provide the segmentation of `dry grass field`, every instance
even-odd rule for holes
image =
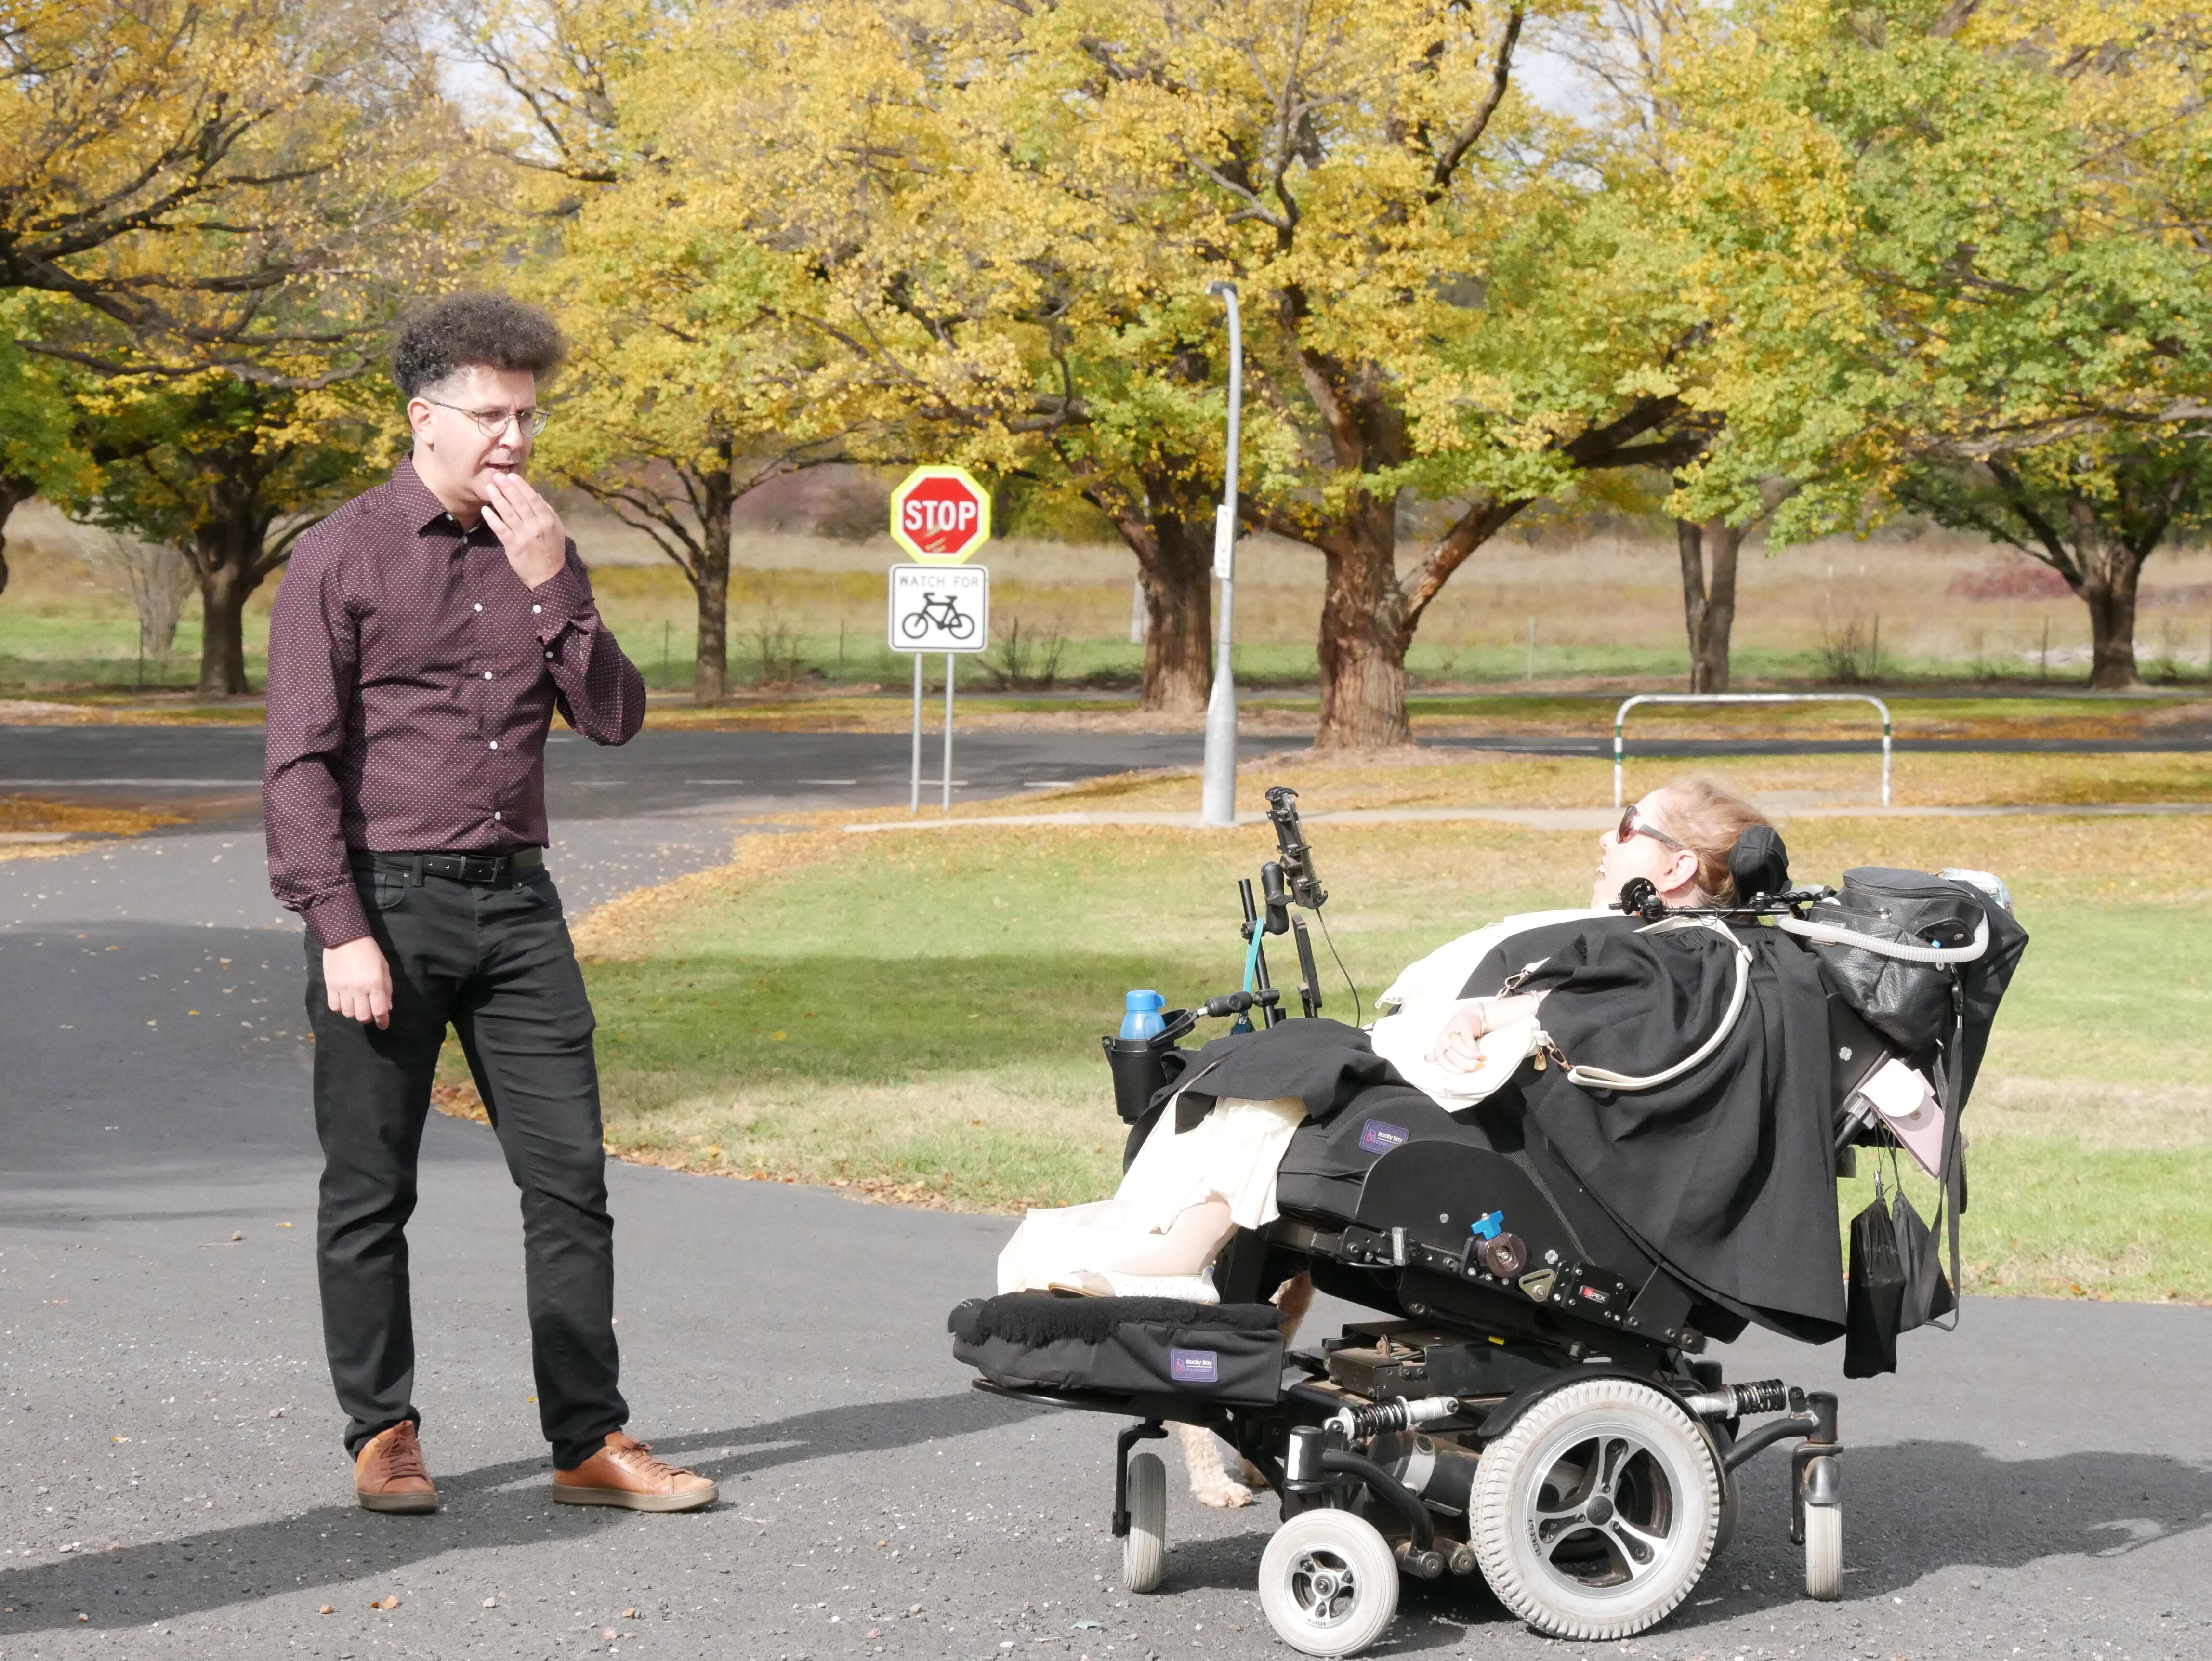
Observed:
[[[2063,686],[2082,678],[2087,642],[2085,609],[2020,557],[1944,532],[1905,540],[1828,541],[1776,554],[1746,551],[1735,642],[1741,680],[1997,678]],[[1433,690],[1528,684],[1531,661],[1538,686],[1666,683],[1684,667],[1679,569],[1671,543],[1553,530],[1535,536],[1509,530],[1459,572],[1425,618],[1411,660],[1418,684]],[[900,684],[908,660],[884,650],[884,570],[901,557],[884,537],[863,542],[764,531],[738,537],[732,588],[731,660],[739,683]],[[84,557],[91,535],[32,503],[8,527],[14,579],[0,603],[0,686],[29,690],[128,684],[137,676],[136,617],[122,597],[99,587]],[[1026,668],[1035,676],[1052,653],[1058,681],[1127,685],[1141,659],[1129,638],[1134,561],[1123,547],[1011,539],[990,546],[994,635],[1002,641],[1016,623],[1035,648]],[[695,616],[689,585],[644,537],[586,504],[568,512],[610,622],[655,686],[686,686]],[[1258,536],[1239,549],[1239,674],[1255,685],[1310,684],[1322,569],[1320,556],[1299,545]],[[2185,682],[2203,678],[2212,640],[2212,551],[2164,550],[2147,567],[2138,642],[2147,677]],[[172,654],[148,666],[149,684],[188,683],[198,647],[196,607],[189,606]],[[248,654],[258,683],[271,588],[248,605]],[[968,684],[987,685],[992,676],[978,666]]]

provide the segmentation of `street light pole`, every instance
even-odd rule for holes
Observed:
[[[1206,826],[1230,826],[1235,824],[1235,786],[1237,718],[1232,665],[1234,544],[1236,538],[1241,426],[1242,371],[1241,321],[1237,287],[1230,282],[1209,283],[1206,292],[1224,302],[1230,337],[1227,453],[1223,502],[1218,509],[1215,529],[1213,574],[1218,581],[1216,662],[1206,719],[1200,822]]]

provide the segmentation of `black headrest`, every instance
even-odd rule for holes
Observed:
[[[1778,830],[1768,824],[1754,824],[1742,830],[1730,851],[1728,861],[1737,901],[1747,904],[1755,895],[1778,895],[1790,888],[1786,847]]]

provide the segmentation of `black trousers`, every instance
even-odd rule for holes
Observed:
[[[325,1166],[319,1189],[319,1268],[326,1349],[350,1453],[390,1426],[420,1416],[411,1400],[415,1361],[406,1226],[417,1202],[417,1159],[437,1059],[449,1022],[456,1031],[521,1197],[528,1314],[542,1427],[561,1469],[574,1469],[627,1421],[612,1325],[612,1221],[607,1208],[593,1019],[554,885],[541,867],[497,883],[474,883],[370,867],[356,858],[356,875],[374,934],[391,968],[394,1001],[388,1029],[348,1019],[327,1008],[319,945],[308,935],[307,1013],[316,1041],[313,1094]]]

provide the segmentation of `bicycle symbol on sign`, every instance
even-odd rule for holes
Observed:
[[[960,611],[953,593],[934,591],[925,593],[921,611],[906,614],[901,620],[902,634],[909,640],[920,639],[933,627],[948,634],[955,640],[965,641],[975,631],[975,620]]]

